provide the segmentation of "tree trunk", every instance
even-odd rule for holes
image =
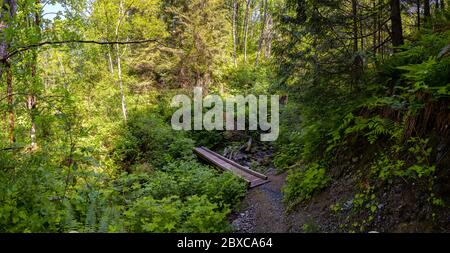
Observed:
[[[108,60],[108,66],[109,70],[113,77],[114,79],[114,68],[112,58],[111,52],[111,48],[112,47],[108,46],[108,54],[107,52]]]
[[[119,44],[116,44],[117,64],[118,75],[118,79],[120,91],[121,103],[121,107],[123,115],[125,122],[127,119],[127,111],[125,99],[123,82],[122,75],[121,63],[120,48]],[[125,15],[123,0],[120,1],[119,14],[119,19],[117,24],[115,33],[116,41],[118,41],[119,37],[119,31],[120,25],[124,15]]]
[[[430,4],[430,0],[424,0],[424,22],[427,23],[430,21],[431,15]]]
[[[272,46],[272,35],[273,19],[271,14],[269,12],[268,14],[267,26],[266,30],[265,47],[265,56],[266,58],[270,58]]]
[[[421,24],[421,15],[420,11],[421,7],[421,1],[419,0],[417,0],[416,7],[417,5],[417,24],[418,30],[420,30]]]
[[[379,0],[378,2],[379,8],[378,6],[377,24],[377,29],[378,33],[377,40],[378,38],[377,46],[379,47],[378,49],[378,53],[382,55],[380,56],[383,57],[382,52],[382,48],[383,46],[381,45],[382,41],[382,35],[383,37],[382,30],[382,23],[381,25],[382,20],[383,6],[384,1],[383,0]]]
[[[240,14],[241,2],[240,0],[235,0],[236,2],[236,42],[237,50],[242,50],[242,42],[241,44],[242,37],[242,33],[243,29],[241,29],[242,25],[241,22],[242,22]]]
[[[373,20],[372,24],[374,29],[372,41],[373,53],[374,56],[376,56],[377,50],[377,36],[378,30],[377,32],[378,16],[378,12],[373,16]],[[374,0],[373,5],[373,9],[376,10],[377,10],[376,2]]]
[[[247,44],[248,38],[249,18],[250,6],[251,0],[247,0],[245,15],[244,22],[244,61],[246,64],[247,60]]]
[[[237,33],[236,35],[237,27],[237,5],[237,0],[233,0],[233,9],[232,22],[232,26],[233,32],[232,30],[233,36],[233,50],[234,66],[237,67]]]
[[[257,52],[255,65],[257,66],[258,64],[259,58],[262,48],[263,41],[265,37],[265,31],[267,19],[268,1],[266,0],[264,0],[263,5],[264,3],[264,12],[263,16],[261,32],[259,41],[258,46],[258,50]]]
[[[123,85],[122,72],[121,66],[120,49],[119,45],[117,44],[116,48],[117,50],[117,62],[118,78],[120,90],[121,104],[122,111],[124,119],[127,120],[127,110],[125,100],[124,89]]]
[[[358,50],[358,26],[357,7],[357,2],[356,0],[352,0],[352,8],[353,26],[353,51],[355,54]]]
[[[10,63],[8,57],[8,52],[11,41],[3,40],[0,43],[0,78],[5,70],[6,74],[7,96],[8,109],[9,121],[9,141],[12,145],[15,141],[14,129],[15,127],[14,102],[13,95],[13,75]],[[9,20],[12,20],[16,14],[17,4],[16,0],[4,0],[2,3],[0,17],[0,34],[4,33],[4,30],[8,28],[9,24],[2,21],[6,19],[5,16],[9,16]]]
[[[366,40],[365,35],[364,37],[365,33],[365,27],[364,22],[361,17],[359,23],[359,30],[361,47],[361,51],[364,51],[365,50]]]
[[[36,115],[36,102],[37,104],[36,97],[32,92],[33,88],[34,87],[30,87],[30,91],[27,98],[27,107],[29,111],[30,119],[31,123],[30,132],[30,149],[34,151],[37,147],[36,130],[35,113]],[[37,73],[37,53],[34,53],[33,59],[32,72],[32,86],[36,85]]]
[[[3,0],[0,7],[0,33],[1,35],[4,31],[4,30],[8,28],[9,24],[4,22],[3,20],[6,20],[5,16],[8,16],[10,21],[15,15],[17,7],[17,3],[16,0]],[[9,44],[10,42],[3,39],[0,43],[0,78],[2,75],[3,71],[3,67],[8,68],[8,66],[3,66],[6,65],[8,60],[8,56]]]
[[[29,111],[30,119],[31,123],[30,132],[30,150],[34,150],[37,148],[36,129],[35,114],[36,116],[36,106],[37,102],[36,97],[34,93],[34,89],[37,84],[37,66],[38,54],[36,49],[33,52],[32,67],[31,65],[32,71],[32,82],[29,88],[29,93],[27,99],[27,107]],[[38,30],[40,35],[40,13],[36,10],[34,21],[34,25]],[[38,6],[41,0],[36,0],[36,6]]]
[[[391,33],[392,43],[395,48],[404,44],[403,32],[401,16],[400,1],[401,0],[390,0],[390,5],[391,11],[390,9],[391,25]]]
[[[14,133],[15,123],[14,106],[13,91],[13,78],[11,66],[9,62],[5,65],[6,70],[7,94],[8,107],[9,121],[9,140],[10,144],[14,144],[15,142],[15,137]]]

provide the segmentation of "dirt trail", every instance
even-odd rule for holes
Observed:
[[[289,228],[286,215],[285,214],[285,208],[282,201],[282,194],[281,189],[285,180],[285,174],[276,175],[272,169],[266,174],[269,176],[270,182],[266,184],[250,190],[242,202],[240,209],[231,216],[232,225],[236,232],[245,233],[279,233],[288,232]]]
[[[243,151],[242,148],[231,157],[231,159],[242,165],[249,167],[268,176],[271,182],[249,190],[239,206],[233,213],[230,218],[230,222],[233,227],[235,232],[242,233],[271,233],[300,232],[295,228],[299,227],[297,220],[305,215],[301,212],[294,215],[289,215],[284,211],[286,210],[283,201],[282,187],[284,186],[287,173],[277,174],[273,164],[274,149],[272,145],[258,143],[253,145],[251,149],[247,152]]]

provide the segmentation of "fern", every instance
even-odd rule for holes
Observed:
[[[95,200],[89,204],[88,209],[86,214],[85,231],[90,232],[95,232],[96,224],[96,204]]]
[[[72,205],[67,201],[64,202],[65,212],[65,218],[63,222],[63,225],[64,231],[72,231],[77,230],[79,225],[74,216]]]

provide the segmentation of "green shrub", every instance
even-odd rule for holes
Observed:
[[[292,203],[299,203],[307,200],[311,198],[312,194],[324,188],[329,183],[330,179],[326,174],[326,170],[316,163],[314,163],[305,169],[294,170],[290,171],[290,172],[286,179],[286,184],[283,189],[284,197],[285,202]]]
[[[199,197],[195,195],[190,197],[189,197],[185,203],[185,210],[184,212],[187,217],[185,221],[181,226],[181,232],[194,233],[198,232],[202,233],[225,232],[229,232],[230,228],[227,221],[227,217],[231,210],[227,208],[218,208],[218,205],[214,203],[209,201],[207,196],[203,195]]]
[[[162,169],[148,173],[134,174],[121,173],[118,178],[110,182],[100,176],[95,179],[95,175],[91,175],[92,179],[86,184],[80,184],[72,191],[65,203],[66,216],[63,223],[64,231],[75,230],[81,232],[222,232],[227,231],[228,227],[226,218],[229,212],[229,207],[236,205],[244,195],[246,190],[246,185],[236,177],[228,173],[221,174],[209,167],[200,164],[194,161],[181,161],[170,163]]]
[[[393,145],[390,149],[390,154],[381,154],[375,161],[371,168],[372,173],[375,173],[380,180],[391,182],[394,177],[401,177],[405,179],[418,180],[416,179],[425,178],[432,179],[432,177],[436,171],[436,166],[430,164],[430,157],[433,149],[429,145],[429,140],[416,137],[412,137],[405,142],[407,143],[401,146],[397,145]],[[401,154],[407,154],[410,158],[408,162],[397,158]]]
[[[227,216],[230,209],[219,209],[217,204],[211,203],[205,195],[200,197],[196,196],[192,196],[183,202],[179,197],[175,196],[167,197],[160,200],[156,200],[151,197],[145,197],[140,199],[133,204],[130,209],[125,212],[126,222],[127,227],[130,231],[137,232],[224,232],[228,230]]]
[[[210,167],[202,165],[194,161],[182,161],[171,163],[163,169],[167,174],[172,176],[175,184],[178,186],[177,193],[178,194],[183,197],[194,195],[206,195],[212,202],[233,206],[238,203],[241,198],[245,195],[246,190],[246,186],[244,182],[230,173],[220,173],[216,170]]]
[[[7,170],[0,169],[0,232],[54,232],[58,232],[60,224],[63,218],[63,208],[58,204],[57,197],[61,197],[62,185],[61,177],[58,175],[62,172],[57,168],[48,164],[43,166],[43,162],[39,157],[35,158],[28,157],[17,160],[23,160],[21,165],[16,160],[15,169]]]
[[[168,197],[161,200],[156,200],[151,197],[144,197],[133,203],[129,210],[125,212],[127,230],[135,232],[176,232],[179,225],[181,223],[183,211],[183,204],[176,195],[171,197]]]
[[[174,131],[170,126],[157,117],[153,117],[144,113],[137,113],[130,116],[126,126],[123,129],[122,135],[115,141],[113,155],[116,159],[126,165],[130,165],[136,163],[148,163],[157,168],[159,168],[170,162],[180,159],[185,159],[192,156],[192,150],[194,146],[194,142],[190,139],[185,137],[183,132]]]

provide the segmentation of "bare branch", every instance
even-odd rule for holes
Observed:
[[[34,44],[27,45],[15,48],[12,52],[9,53],[5,59],[2,59],[2,61],[5,61],[10,58],[19,53],[47,45],[54,45],[73,44],[77,43],[82,44],[86,44],[109,45],[117,45],[138,44],[142,44],[156,42],[154,43],[163,44],[157,39],[144,39],[146,40],[126,41],[115,41],[111,42],[107,41],[82,40],[75,40],[53,41],[47,41]]]

